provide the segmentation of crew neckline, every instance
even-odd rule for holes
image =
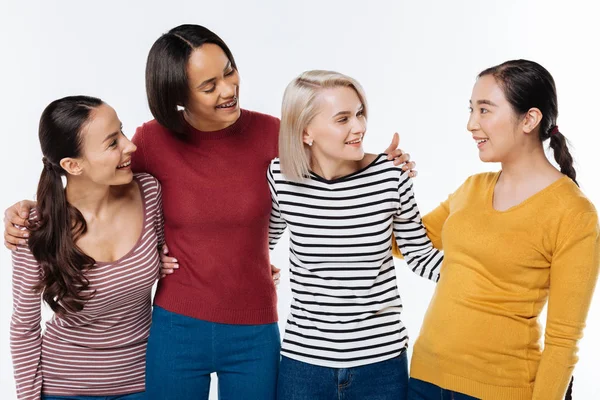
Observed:
[[[195,128],[184,119],[184,122],[188,131],[188,137],[191,142],[201,142],[207,140],[216,140],[221,139],[238,134],[246,128],[251,119],[251,113],[245,109],[241,109],[239,118],[231,125],[223,129],[212,131],[202,131]]]
[[[323,177],[311,170],[309,172],[312,179],[328,184],[332,184],[344,181],[357,175],[369,169],[384,157],[387,159],[387,154],[381,153],[374,158],[369,164],[349,174],[330,180]]]

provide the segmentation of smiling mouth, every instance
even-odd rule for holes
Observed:
[[[231,108],[237,105],[237,101],[238,101],[237,97],[234,97],[230,102],[224,103],[217,106],[215,107],[218,109],[224,109]]]
[[[476,139],[476,144],[479,145],[488,141],[488,139]]]
[[[126,162],[117,166],[117,169],[120,169],[125,168],[129,166],[130,166],[131,162],[131,160],[130,160]]]
[[[362,140],[363,136],[361,135],[360,137],[354,140],[345,142],[345,144],[349,144],[350,145],[354,144],[358,144],[362,142]]]

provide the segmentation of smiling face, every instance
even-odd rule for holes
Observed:
[[[366,121],[363,104],[355,90],[350,87],[335,87],[320,90],[315,101],[318,102],[319,111],[309,124],[305,132],[303,140],[309,145],[312,156],[318,159],[325,159],[336,162],[343,161],[352,161],[363,160],[364,152],[362,144],[366,129]]]
[[[520,119],[507,100],[502,89],[492,75],[486,75],[479,78],[474,86],[470,102],[470,115],[467,126],[473,137],[479,150],[479,158],[485,162],[504,162],[516,148],[520,148],[526,139],[520,126]]]
[[[189,122],[198,129],[204,131],[213,131],[223,129],[233,124],[240,117],[240,109],[238,100],[240,79],[237,70],[233,68],[232,64],[224,52],[218,45],[207,43],[192,51],[187,66],[187,76],[189,91],[188,101],[185,107],[185,115]]]
[[[91,112],[88,123],[82,129],[80,135],[82,142],[82,156],[70,164],[70,169],[80,176],[87,178],[95,183],[103,185],[122,185],[131,182],[133,175],[130,165],[131,161],[131,156],[136,150],[136,146],[126,138],[122,131],[122,125],[114,109],[106,104],[102,104]],[[67,160],[63,159],[61,165]]]

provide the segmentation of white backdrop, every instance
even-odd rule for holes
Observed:
[[[468,101],[476,74],[484,68],[512,58],[528,58],[539,62],[552,72],[558,87],[561,131],[572,141],[581,187],[593,202],[600,208],[599,166],[596,152],[600,145],[597,121],[600,61],[598,50],[600,7],[597,2],[559,1],[391,1],[237,1],[105,1],[95,2],[42,0],[18,1],[0,0],[0,115],[2,120],[0,154],[1,185],[0,206],[2,210],[19,199],[33,197],[42,166],[36,127],[42,110],[50,101],[66,95],[85,94],[101,97],[116,109],[130,137],[138,125],[152,118],[145,100],[144,73],[147,51],[160,34],[181,23],[195,23],[207,26],[221,36],[233,51],[242,77],[241,98],[242,107],[278,116],[281,97],[286,84],[296,75],[307,69],[334,69],[357,78],[365,87],[371,108],[366,150],[377,153],[386,148],[395,130],[401,133],[401,144],[418,162],[419,176],[414,185],[422,214],[432,209],[471,174],[500,167],[479,162],[476,148],[466,128]],[[600,330],[600,295],[596,293],[580,349],[580,361],[576,369],[575,399],[599,399],[600,391],[597,386]],[[11,268],[9,251],[0,250],[0,367],[0,399],[15,399],[9,348],[9,324],[11,312]],[[434,286],[410,272],[397,260],[398,282],[405,306],[403,317],[414,342]],[[283,268],[279,307],[282,330],[290,300],[287,266],[287,236],[273,253],[273,263]]]

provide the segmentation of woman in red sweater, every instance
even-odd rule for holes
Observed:
[[[268,251],[268,229],[271,201],[265,173],[271,159],[277,156],[279,120],[272,116],[241,109],[239,103],[239,76],[234,57],[225,43],[213,32],[199,25],[181,25],[161,36],[150,49],[146,71],[146,88],[150,109],[155,119],[138,128],[132,141],[139,147],[132,160],[132,169],[153,174],[162,184],[165,222],[165,235],[170,251],[176,258],[163,257],[168,276],[160,281],[157,289],[147,355],[146,390],[149,399],[208,399],[211,372],[218,373],[220,397],[228,399],[275,399],[280,340],[277,322],[276,297]],[[17,204],[7,211],[5,239],[8,245],[22,239],[21,233],[12,228],[11,223],[23,223],[17,212],[30,209],[31,203],[24,203],[22,208]],[[408,161],[408,156],[396,149],[396,140],[388,151],[398,164]],[[180,265],[175,275],[168,272]]]

